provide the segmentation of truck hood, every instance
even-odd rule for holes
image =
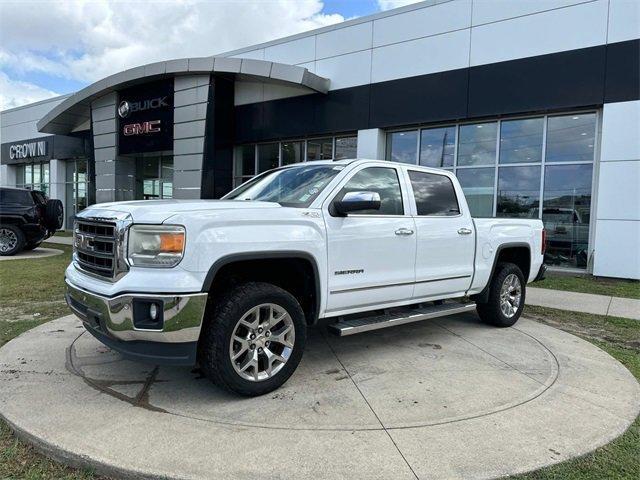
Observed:
[[[96,204],[82,211],[78,216],[83,217],[116,218],[123,218],[130,215],[135,223],[162,223],[174,215],[196,212],[219,210],[235,210],[277,208],[281,207],[278,203],[257,201],[221,200],[147,200],[145,201],[130,201]]]

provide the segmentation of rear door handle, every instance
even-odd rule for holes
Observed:
[[[395,231],[395,235],[402,236],[408,236],[413,235],[414,231],[408,228],[400,228]]]
[[[468,235],[472,233],[472,230],[468,228],[461,228],[458,230],[458,234],[463,235]]]

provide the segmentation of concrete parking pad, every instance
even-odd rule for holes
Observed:
[[[15,255],[11,256],[0,256],[0,261],[13,260],[20,260],[31,259],[44,258],[58,255],[63,253],[63,251],[58,249],[40,247],[30,251],[22,251]]]
[[[135,478],[418,478],[491,478],[532,470],[586,453],[616,438],[634,421],[640,407],[640,385],[621,364],[588,342],[545,325],[524,319],[511,329],[498,329],[482,324],[473,313],[340,338],[313,330],[300,368],[283,388],[256,399],[241,398],[218,390],[194,369],[150,366],[127,361],[92,338],[72,315],[50,322],[20,336],[0,349],[0,415],[23,437],[54,458],[106,474]]]

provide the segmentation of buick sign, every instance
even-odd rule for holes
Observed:
[[[165,107],[169,107],[166,96],[134,102],[123,100],[118,107],[118,113],[121,118],[127,118],[131,114],[136,112]]]
[[[130,106],[128,101],[122,101],[119,106],[118,109],[118,113],[121,118],[125,118],[129,116],[130,112]]]

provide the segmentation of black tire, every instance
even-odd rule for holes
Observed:
[[[488,303],[477,303],[477,311],[481,319],[485,322],[500,328],[513,326],[517,322],[521,315],[525,304],[526,292],[526,283],[523,273],[517,265],[504,262],[497,265],[492,278],[490,281]],[[521,291],[519,303],[513,315],[509,316],[504,313],[501,307],[501,301],[500,296],[503,285],[510,275],[514,275],[519,279]]]
[[[251,282],[237,286],[221,296],[212,307],[210,317],[205,319],[205,324],[199,342],[198,360],[204,375],[220,388],[246,396],[258,396],[271,392],[284,384],[296,369],[302,357],[306,342],[306,323],[304,314],[297,300],[288,292],[274,285],[266,283]],[[254,307],[269,303],[274,304],[286,310],[292,321],[296,333],[291,354],[280,370],[271,377],[263,380],[253,381],[243,378],[235,369],[230,356],[230,341],[241,318]]]
[[[44,222],[47,228],[51,231],[57,230],[61,228],[64,220],[64,209],[63,205],[61,201],[57,199],[48,199],[45,208]]]
[[[23,250],[25,251],[29,251],[33,250],[37,248],[41,245],[42,242],[39,242],[35,243],[28,243],[24,245]]]
[[[22,251],[25,245],[25,238],[21,229],[13,225],[0,225],[0,256],[12,256]]]

